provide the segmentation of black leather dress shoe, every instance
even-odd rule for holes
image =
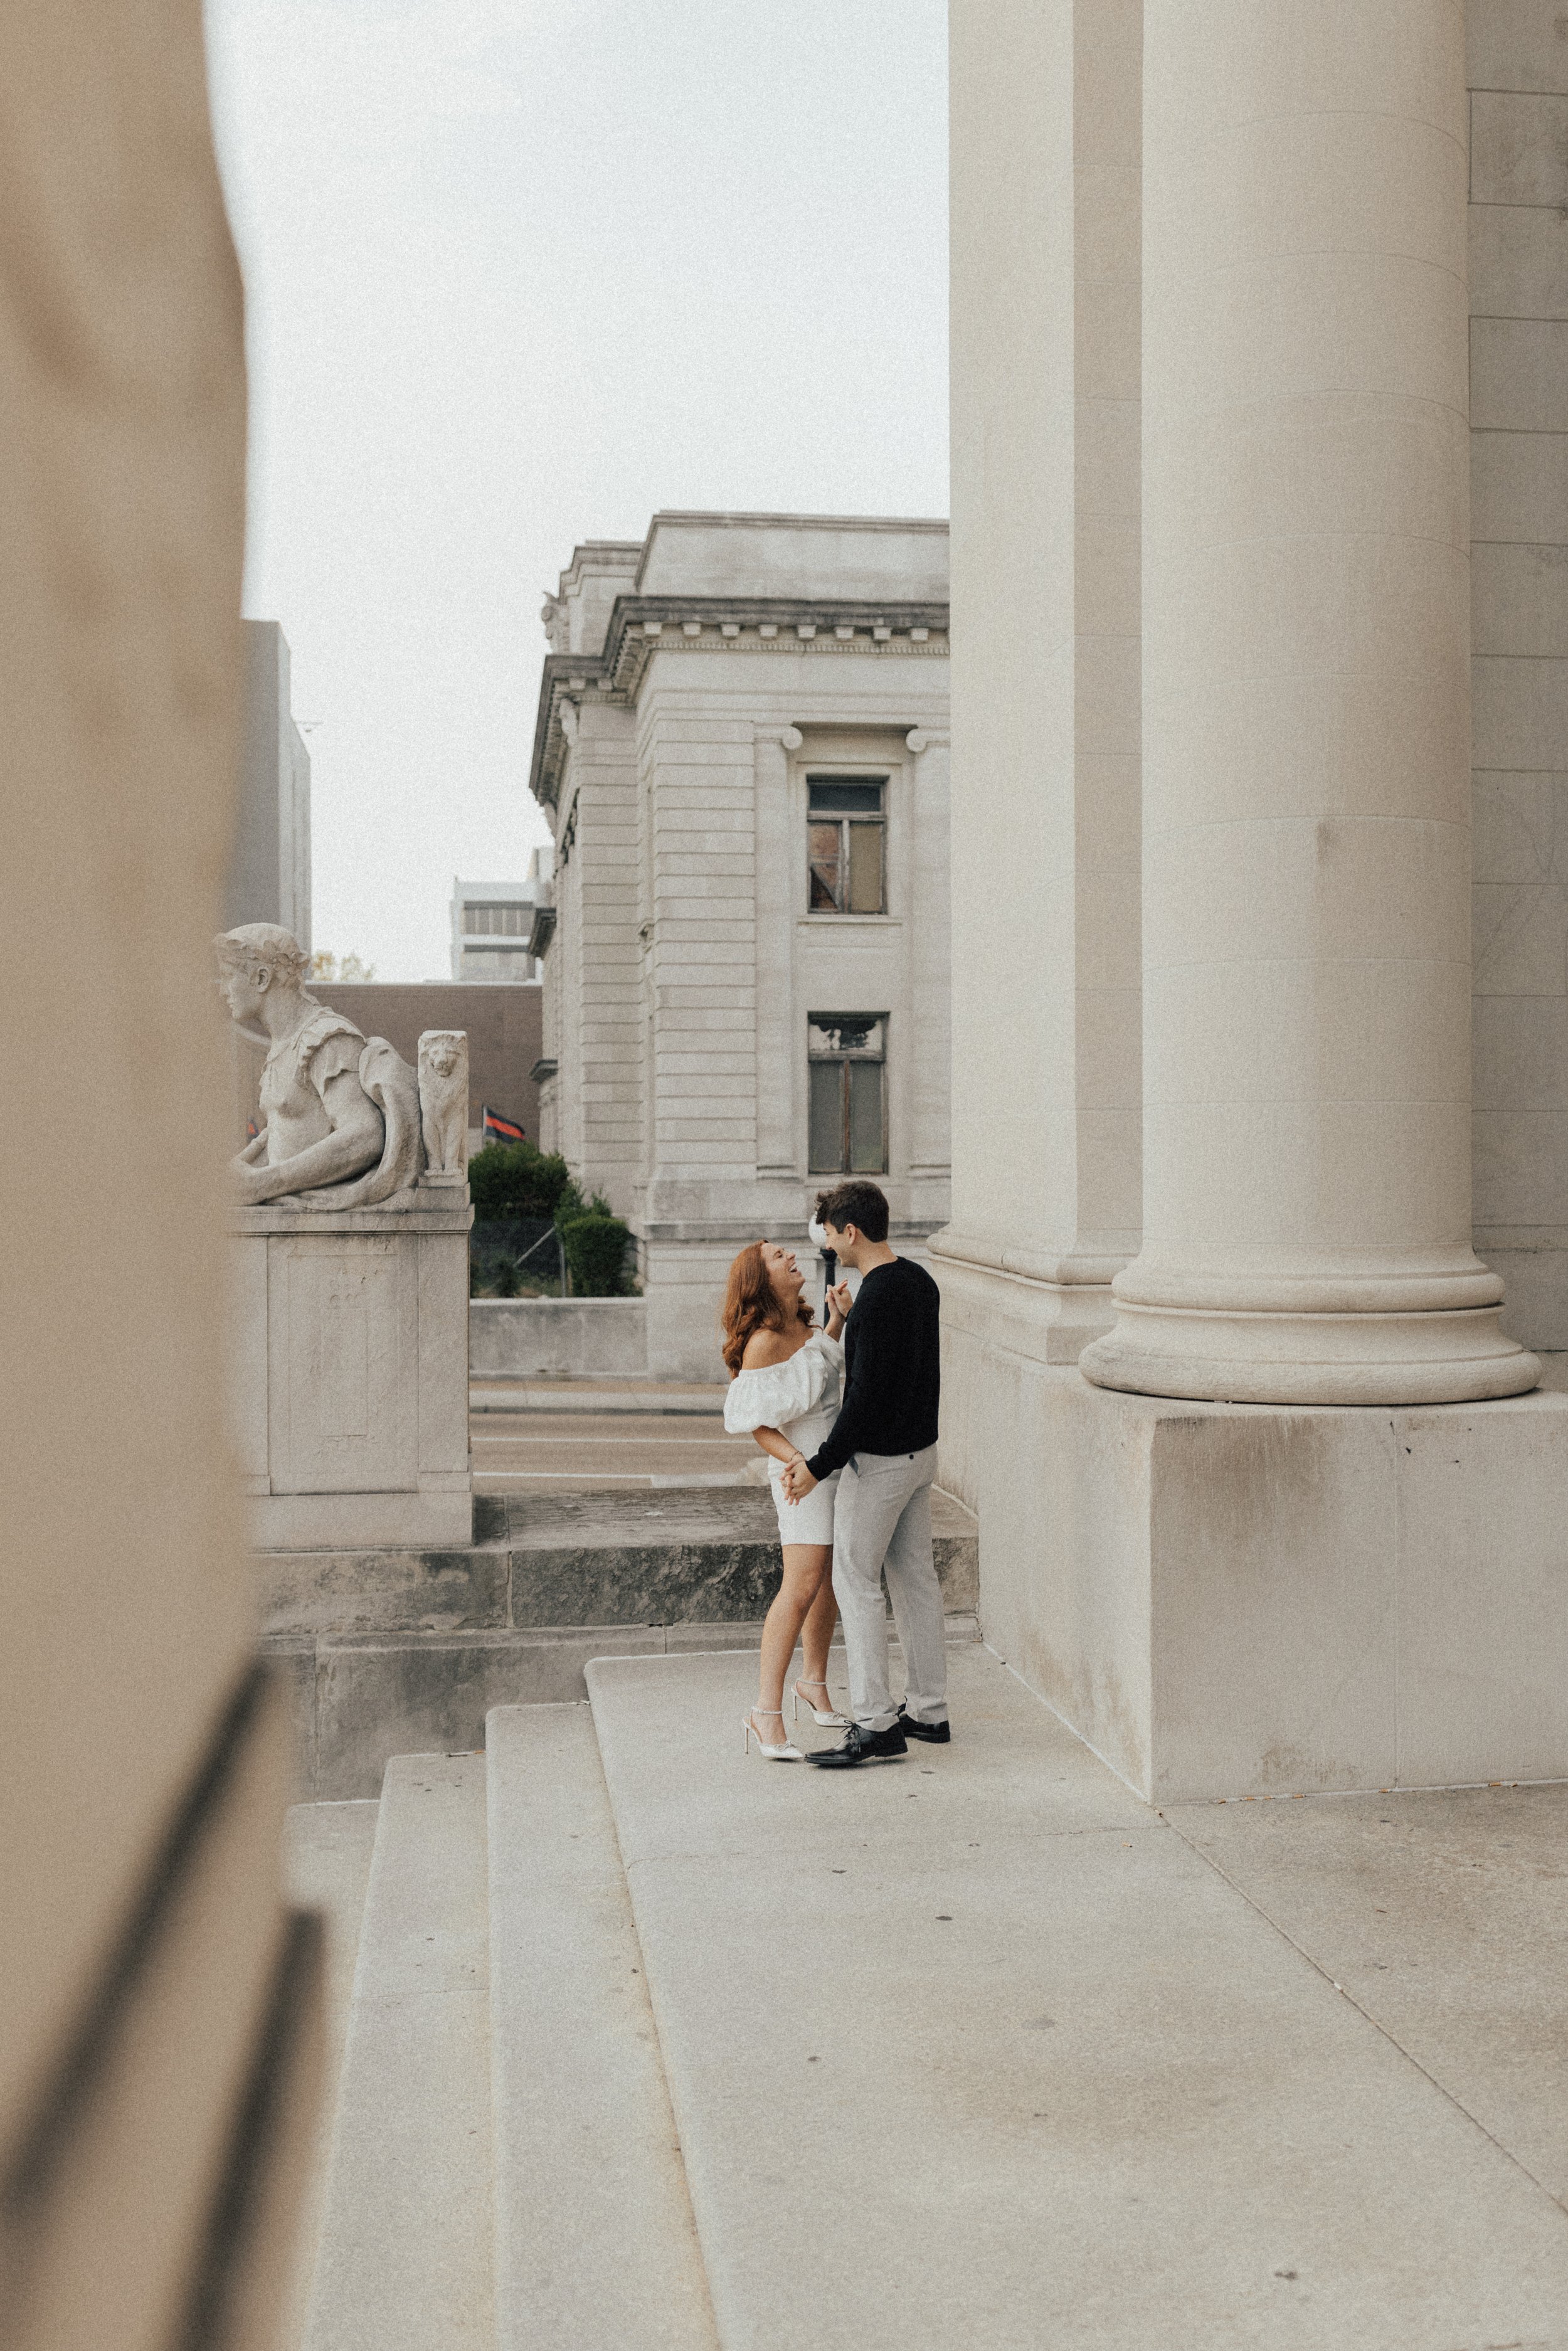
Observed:
[[[901,1708],[896,1726],[906,1737],[929,1743],[951,1743],[951,1729],[949,1722],[926,1722],[916,1720]]]
[[[903,1729],[897,1723],[882,1731],[873,1730],[852,1723],[842,1740],[836,1746],[809,1753],[808,1761],[821,1768],[839,1769],[897,1760],[905,1756],[907,1749]]]

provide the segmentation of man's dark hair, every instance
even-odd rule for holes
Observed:
[[[852,1225],[865,1238],[874,1243],[885,1242],[889,1226],[889,1205],[883,1193],[874,1183],[862,1179],[851,1179],[819,1196],[816,1217],[821,1223],[842,1231]]]

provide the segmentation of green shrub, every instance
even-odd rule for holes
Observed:
[[[569,1189],[575,1193],[564,1158],[543,1153],[527,1140],[514,1144],[490,1144],[474,1155],[468,1165],[469,1185],[476,1222],[555,1217],[562,1196]]]
[[[596,1194],[586,1203],[573,1184],[556,1209],[556,1220],[573,1294],[589,1297],[613,1297],[627,1294],[626,1262],[632,1238],[628,1225],[612,1215],[602,1196]]]
[[[558,1228],[563,1228],[565,1224],[584,1214],[611,1215],[609,1205],[601,1195],[593,1194],[591,1201],[585,1199],[577,1184],[569,1175],[559,1194],[553,1212],[554,1221]]]

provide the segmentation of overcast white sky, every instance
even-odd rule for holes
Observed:
[[[538,607],[580,538],[641,537],[660,507],[936,515],[946,512],[945,0],[207,0],[220,160],[247,287],[252,450],[246,613],[283,622],[313,764],[315,946],[368,956],[383,980],[446,977],[450,877],[513,877],[546,829],[526,789],[543,639]]]

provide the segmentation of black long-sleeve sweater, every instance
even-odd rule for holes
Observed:
[[[840,1411],[829,1436],[806,1465],[814,1479],[825,1479],[858,1452],[884,1455],[914,1453],[937,1442],[939,1395],[939,1290],[930,1274],[909,1259],[897,1258],[865,1273],[845,1327],[846,1380]]]

